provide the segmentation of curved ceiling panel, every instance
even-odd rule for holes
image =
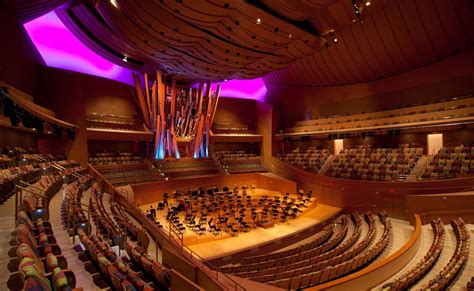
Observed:
[[[20,1],[4,0],[0,5],[9,9],[21,19],[33,17],[55,8],[59,17],[81,41],[104,58],[131,69],[152,73],[158,70],[179,80],[196,80],[251,79],[264,76],[267,85],[336,86],[377,80],[419,68],[454,54],[474,44],[474,1],[470,0],[223,0],[120,0]]]
[[[264,78],[268,85],[320,86],[336,86],[377,80],[419,68],[454,54],[474,44],[474,0],[387,0],[356,1],[346,0],[336,1],[296,0],[292,1],[276,0],[263,0],[264,3],[279,13],[291,19],[308,21],[320,32],[333,30],[337,43],[332,42],[328,47],[311,55],[295,61],[284,68],[271,73]],[[356,15],[353,3],[355,3],[360,12],[360,18]]]

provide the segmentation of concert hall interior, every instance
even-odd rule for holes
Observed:
[[[0,0],[0,241],[0,290],[190,290],[474,290],[474,55],[474,0],[19,0]]]

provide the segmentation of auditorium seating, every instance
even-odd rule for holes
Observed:
[[[462,177],[474,174],[474,146],[459,145],[459,146],[442,147],[434,156],[422,176],[423,179],[449,179],[458,177]]]
[[[130,184],[134,184],[151,182],[164,180],[165,176],[164,173],[152,168],[148,163],[144,162],[139,162],[141,163],[127,164],[96,165],[93,167],[106,178],[109,182],[115,186]]]
[[[106,152],[99,152],[101,153],[89,154],[88,162],[94,165],[103,165],[126,164],[130,164],[143,162],[143,157],[129,152],[120,152],[116,153]]]
[[[332,231],[335,226],[328,226],[316,240],[302,246],[284,251],[260,256],[244,258],[238,266],[230,266],[221,270],[248,279],[286,289],[295,289],[308,287],[331,280],[364,266],[381,253],[392,237],[392,229],[390,221],[384,212],[378,214],[380,222],[384,227],[384,231],[378,241],[374,242],[377,235],[377,230],[373,216],[369,213],[364,214],[364,219],[369,228],[364,237],[360,240],[362,221],[357,212],[350,215],[354,227],[351,235],[344,239],[348,231],[348,218],[343,216],[339,232],[335,233],[331,239],[324,241],[327,233]],[[315,241],[321,244],[316,246]]]
[[[241,149],[237,151],[219,151],[215,152],[215,156],[218,161],[226,172],[227,173],[243,173],[262,172],[266,172],[266,168],[262,166],[261,161],[261,157],[256,155],[252,153],[247,153]]]
[[[88,128],[96,128],[126,130],[143,130],[143,126],[142,126],[141,122],[132,116],[127,116],[114,114],[110,114],[91,112],[86,114],[86,120]]]
[[[334,159],[324,174],[331,177],[362,180],[377,181],[405,180],[423,153],[423,148],[404,145],[396,148],[391,148],[364,146],[360,146],[352,149],[343,149]]]
[[[193,158],[183,158],[177,161],[165,160],[153,161],[153,164],[169,178],[187,177],[196,176],[201,176],[218,174],[219,172],[214,160],[209,158],[191,159]]]
[[[168,290],[169,286],[169,270],[159,263],[154,261],[146,252],[148,245],[132,246],[129,242],[125,245],[131,261],[125,256],[118,256],[111,246],[114,245],[120,245],[124,246],[124,241],[122,229],[126,228],[130,234],[136,237],[142,233],[127,217],[123,210],[117,205],[111,204],[112,213],[108,212],[103,201],[103,189],[99,184],[93,183],[90,189],[91,193],[89,204],[89,210],[92,214],[92,220],[97,228],[101,229],[96,234],[90,235],[90,229],[82,227],[82,224],[76,224],[76,231],[80,239],[81,245],[79,256],[82,257],[86,255],[90,262],[100,274],[103,281],[115,290],[139,290],[143,291],[152,290]],[[152,282],[146,278],[143,272],[146,272],[151,278]],[[111,214],[116,212],[118,215]],[[69,209],[75,212],[75,209]],[[80,207],[80,203],[76,207]],[[138,255],[135,253],[139,251]]]
[[[331,133],[334,131],[341,131],[345,132],[353,130],[373,130],[379,128],[394,126],[396,127],[401,126],[428,124],[438,122],[448,121],[452,119],[470,117],[474,117],[474,97],[471,95],[447,99],[436,102],[428,102],[421,104],[415,104],[402,108],[396,108],[385,110],[370,112],[364,112],[353,114],[326,116],[310,120],[295,122],[294,126],[285,129],[285,133],[298,133],[313,132],[311,133],[326,132]]]
[[[250,129],[249,129],[248,125],[242,124],[231,123],[227,122],[228,123],[220,122],[215,122],[212,127],[213,133],[218,134],[250,134],[255,133],[255,131]]]
[[[278,158],[284,162],[290,165],[303,169],[303,170],[315,173],[319,173],[319,171],[330,155],[329,149],[317,149],[314,147],[309,148],[297,148],[289,153],[278,154]]]
[[[456,277],[458,273],[463,267],[466,263],[469,256],[470,236],[469,232],[466,228],[465,224],[462,218],[458,218],[451,221],[451,225],[456,236],[456,246],[455,251],[449,262],[444,267],[439,273],[426,284],[421,287],[424,290],[442,290],[446,289]]]
[[[20,206],[20,211],[17,215],[16,220],[16,226],[14,245],[10,252],[13,258],[8,267],[11,272],[17,270],[19,273],[10,273],[8,285],[11,290],[83,290],[75,288],[76,280],[73,271],[68,269],[67,261],[61,253],[61,249],[56,243],[56,239],[50,224],[48,220],[49,216],[49,201],[62,187],[64,180],[61,175],[51,175],[47,174],[42,176],[36,181],[31,184],[20,183],[24,189]],[[77,167],[78,172],[84,168]]]
[[[430,223],[433,229],[433,233],[434,237],[430,248],[421,261],[420,261],[408,271],[392,281],[384,284],[381,288],[383,290],[405,290],[409,288],[414,285],[417,281],[427,273],[436,262],[443,248],[445,239],[445,234],[444,227],[443,223],[441,219],[435,219]]]

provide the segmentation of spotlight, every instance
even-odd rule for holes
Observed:
[[[128,62],[128,59],[125,55],[123,59],[121,59],[125,62]]]
[[[292,38],[292,34],[289,34],[288,37],[289,38],[291,39]]]
[[[333,42],[336,43],[338,42],[338,39],[337,38],[333,38]]]
[[[118,4],[116,0],[110,0],[110,2],[114,7],[118,8]]]
[[[371,4],[370,0],[369,2],[368,0],[365,4],[366,6],[370,6]]]
[[[261,19],[259,18],[257,18],[256,23],[256,24],[260,25],[258,24],[261,24]]]

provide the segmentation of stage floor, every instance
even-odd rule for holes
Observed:
[[[259,246],[274,240],[280,239],[287,236],[292,235],[305,229],[320,223],[339,213],[342,209],[322,204],[318,204],[317,207],[307,212],[295,219],[291,219],[284,223],[275,224],[275,226],[267,229],[258,228],[246,233],[239,233],[238,236],[228,238],[224,240],[218,240],[189,246],[189,248],[200,256],[205,260],[209,260],[229,255]]]
[[[229,255],[256,247],[278,239],[293,235],[298,232],[316,225],[334,216],[342,210],[339,208],[321,204],[317,204],[316,208],[312,205],[295,219],[289,219],[285,222],[278,222],[272,227],[266,229],[259,227],[251,229],[249,232],[239,232],[237,236],[232,236],[226,232],[222,231],[221,234],[215,235],[209,232],[203,235],[198,235],[190,229],[186,229],[183,240],[185,245],[200,256],[205,260],[210,260]],[[253,192],[249,191],[249,195],[255,198],[264,195],[282,195],[279,192],[262,189],[257,189]],[[169,228],[169,222],[165,220],[167,211],[157,211],[156,220],[160,222],[165,228]],[[152,206],[156,208],[157,202],[150,204],[144,204],[140,205],[140,209],[145,212]],[[185,213],[180,213],[180,219],[183,219]],[[297,197],[294,194],[289,197]]]

